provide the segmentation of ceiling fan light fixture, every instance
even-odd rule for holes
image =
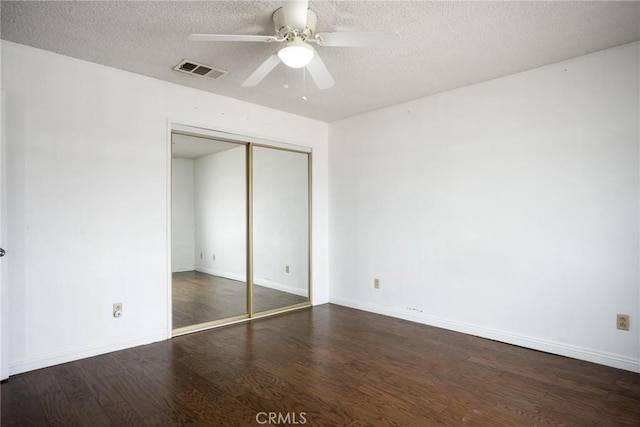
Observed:
[[[278,56],[283,63],[289,67],[294,68],[301,68],[307,65],[313,58],[315,53],[313,49],[299,38],[298,38],[286,44],[283,48],[278,51]]]

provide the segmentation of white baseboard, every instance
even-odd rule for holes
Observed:
[[[590,349],[563,343],[483,327],[449,320],[438,317],[421,314],[408,313],[398,308],[385,306],[377,304],[359,301],[348,298],[334,296],[330,297],[330,303],[397,318],[481,337],[528,348],[577,359],[612,367],[640,373],[640,360],[605,352]]]
[[[254,278],[254,284],[257,285],[292,294],[304,297],[307,297],[307,290],[292,286],[278,283],[268,280],[269,279]],[[220,271],[204,267],[195,267],[196,271],[216,276],[244,282],[246,281],[246,276],[227,272]]]
[[[204,273],[237,281],[246,282],[246,276],[238,274],[221,271],[204,267],[195,266],[195,271]]]
[[[178,267],[172,268],[172,273],[184,272],[191,271],[192,271],[196,268],[193,266],[180,266],[182,267]]]
[[[166,340],[169,332],[165,329],[143,337],[107,344],[86,347],[62,351],[35,358],[27,359],[15,362],[10,362],[9,367],[9,375],[14,375],[30,371],[86,358],[151,343]]]
[[[304,289],[288,285],[277,283],[266,279],[254,278],[254,284],[256,285],[265,287],[284,292],[297,295],[303,297],[308,297],[307,290],[308,289]]]

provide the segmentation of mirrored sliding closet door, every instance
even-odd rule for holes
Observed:
[[[172,253],[171,286],[173,336],[292,309],[310,306],[310,153],[199,134],[174,131],[172,137],[171,248]]]
[[[276,309],[309,303],[309,273],[310,269],[309,252],[309,153],[253,145],[252,179],[253,187],[253,307],[254,313],[269,312]]]
[[[174,330],[195,325],[205,325],[224,319],[234,319],[248,317],[247,268],[247,145],[238,144],[174,133],[172,139],[172,315]]]

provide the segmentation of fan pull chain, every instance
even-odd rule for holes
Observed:
[[[306,93],[306,78],[307,72],[306,68],[307,67],[303,68],[302,91],[302,98],[305,102],[307,100]]]

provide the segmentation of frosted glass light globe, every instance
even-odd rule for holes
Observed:
[[[284,64],[292,68],[301,68],[307,65],[314,57],[314,50],[300,39],[298,39],[286,44],[283,48],[278,51],[278,56]]]

